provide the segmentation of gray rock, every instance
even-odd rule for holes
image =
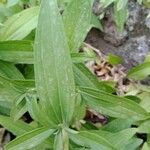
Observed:
[[[150,48],[149,46],[149,42],[146,37],[147,36],[142,36],[140,37],[130,38],[125,44],[117,48],[118,49],[114,51],[114,53],[122,57],[123,57],[124,61],[124,65],[129,69],[143,62],[145,58],[145,57],[149,52]]]
[[[133,1],[130,1],[128,5],[129,15],[129,17],[126,23],[127,27],[127,28],[130,32],[134,30],[134,27],[136,23],[140,22],[140,18],[142,18],[140,16],[141,8],[139,4]]]
[[[88,35],[86,39],[86,42],[90,44],[100,50],[103,54],[107,55],[110,53],[117,55],[123,58],[124,62],[124,66],[126,67],[126,71],[137,65],[142,63],[144,61],[145,57],[149,52],[150,54],[150,18],[147,18],[147,16],[150,12],[150,9],[145,8],[143,5],[139,5],[136,1],[130,0],[128,4],[129,13],[129,17],[126,23],[125,30],[121,33],[117,32],[117,29],[115,23],[113,19],[113,9],[111,6],[107,9],[105,11],[105,16],[103,20],[104,29],[103,33],[97,30],[93,29],[91,31]],[[99,0],[95,0],[95,3],[93,7],[93,10],[96,15],[99,15],[103,9],[101,9],[101,7],[99,3]],[[149,84],[150,86],[150,76],[147,80],[143,81],[144,84]]]

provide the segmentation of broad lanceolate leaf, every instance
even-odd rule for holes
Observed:
[[[0,41],[13,40],[19,40],[24,38],[25,37],[36,27],[37,23],[38,15],[39,11],[39,7],[34,7],[27,9],[19,13],[14,15],[7,20],[4,24],[4,25],[0,30]]]
[[[71,1],[65,10],[63,14],[63,16],[64,24],[68,39],[70,49],[72,52],[76,52],[80,49],[79,48],[84,40],[87,34],[91,27],[91,22],[92,8],[93,0],[71,0]]]
[[[150,62],[145,62],[147,63],[144,63],[140,65],[139,65],[128,72],[128,76],[131,78],[138,80],[140,80],[146,78],[149,74],[150,76]]]
[[[120,97],[107,93],[103,91],[96,90],[88,88],[81,87],[80,90],[81,94],[83,98],[86,102],[88,106],[94,109],[95,109],[103,114],[106,114],[113,117],[120,118],[130,118],[134,120],[142,120],[146,119],[150,117],[148,113],[139,105],[137,103],[125,98]]]
[[[0,44],[0,60],[16,63],[33,64],[34,64],[33,51],[33,42],[31,41],[27,41],[23,40],[21,41],[17,40],[19,41],[1,41]],[[89,53],[84,52],[82,53],[73,53],[71,54],[72,60],[75,64],[76,63],[80,62],[78,63],[84,62],[88,60],[93,60],[93,57],[88,54]]]
[[[51,120],[56,124],[63,123],[69,123],[72,119],[73,114],[74,110],[75,96],[75,87],[72,68],[72,63],[66,38],[64,31],[62,19],[59,13],[59,9],[58,9],[56,0],[45,0],[42,1],[40,14],[35,43],[35,52],[34,50],[35,58],[35,77],[37,92],[40,99],[40,103],[42,107],[42,111],[45,111]],[[52,120],[52,115],[54,119]]]
[[[94,150],[94,149],[97,150],[119,150],[113,146],[107,139],[99,134],[95,133],[93,133],[90,131],[82,131],[76,134],[69,134],[70,139],[75,143],[78,145]]]
[[[45,141],[48,137],[54,133],[56,131],[53,129],[49,129],[46,127],[42,127],[37,129],[36,129],[26,133],[25,134],[18,137],[14,140],[10,142],[10,143],[6,145],[5,149],[8,150],[15,150],[30,149],[40,144]]]
[[[16,63],[24,63],[28,64],[33,63],[33,43],[30,41],[2,41],[4,42],[0,42],[0,59],[2,60],[11,62]]]
[[[122,119],[118,118],[120,119],[116,119],[112,121],[106,125],[102,128],[103,130],[111,132],[116,132],[120,131],[124,129],[130,128],[131,126],[134,122],[133,120],[129,118],[130,119]]]
[[[143,133],[150,133],[150,120],[148,120],[144,122],[138,127],[138,132]]]
[[[99,130],[99,131],[96,130],[92,132],[92,131],[90,132],[95,133],[101,135],[103,137],[115,147],[119,150],[121,149],[124,150],[126,146],[126,144],[127,146],[129,142],[136,133],[137,132],[137,128],[128,128],[130,129],[126,129],[115,133],[107,132],[108,131],[103,131]]]
[[[32,130],[33,128],[29,125],[28,124],[23,122],[24,121],[15,121],[10,117],[8,117],[0,115],[0,125],[1,125],[7,129],[9,131],[13,133],[13,134],[18,136],[19,135],[23,134]]]
[[[11,90],[15,90],[21,93],[24,93],[28,91],[29,92],[31,90],[35,90],[35,84],[33,80],[15,80],[3,77],[4,76],[0,76],[0,81],[1,87],[7,87],[11,86],[9,87],[13,89]]]
[[[101,90],[112,93],[112,92],[116,91],[113,88],[104,83],[97,80],[96,76],[92,74],[88,68],[82,63],[74,63],[73,66],[74,75],[75,79],[75,82],[77,86],[82,86],[92,88],[98,88],[96,89]],[[16,85],[25,87],[29,89],[29,88],[34,89],[35,87],[34,83],[35,84],[34,80],[12,80],[10,81],[16,84]],[[73,54],[75,56],[72,56],[73,60],[78,59],[81,56]],[[8,73],[12,76],[17,73],[12,73],[12,75],[10,73]],[[78,58],[74,58],[77,56]],[[14,78],[16,77],[15,75]],[[9,62],[8,64],[10,64]]]
[[[17,69],[13,63],[11,63],[3,61],[0,60],[0,76],[2,76],[13,79],[24,79],[24,78],[20,71]]]
[[[124,149],[125,150],[137,150],[143,142],[143,140],[138,138],[133,138],[129,140],[128,143]]]

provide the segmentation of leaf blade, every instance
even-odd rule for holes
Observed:
[[[68,46],[66,38],[64,31],[62,19],[59,13],[56,0],[46,0],[42,1],[38,27],[36,37],[34,55],[35,53],[35,78],[37,90],[39,94],[41,105],[43,106],[43,110],[47,111],[49,117],[55,116],[54,122],[57,124],[61,122],[69,123],[72,118],[74,110],[75,87],[72,68],[72,64]],[[60,70],[63,68],[64,73]],[[43,20],[45,21],[44,26],[43,25]],[[47,28],[47,30],[44,29]]]
[[[94,149],[105,150],[117,150],[109,141],[100,135],[96,133],[93,133],[89,131],[80,131],[79,133],[75,134],[69,134],[70,139],[75,143],[78,145],[94,150]]]
[[[63,14],[63,18],[65,27],[66,33],[67,36],[70,49],[73,52],[78,52],[79,48],[84,40],[87,34],[91,27],[91,22],[92,10],[92,6],[93,0],[86,0],[88,1],[82,0],[71,0],[71,1]]]
[[[18,40],[22,39],[28,35],[36,26],[37,25],[37,21],[39,9],[39,7],[34,7],[27,9],[19,13],[14,15],[7,20],[4,24],[4,26],[2,29],[1,27],[0,34],[1,32],[0,37],[0,41],[14,40]]]
[[[49,129],[46,127],[42,127],[37,129],[36,129],[26,133],[25,134],[21,136],[16,138],[16,139],[12,141],[8,144],[5,146],[6,150],[14,150],[18,149],[16,150],[26,149],[30,149],[40,144],[51,135],[53,134],[55,130],[53,129]]]
[[[141,64],[135,67],[128,72],[128,77],[138,80],[144,79],[146,77],[150,74],[150,62],[146,62],[146,63]]]
[[[120,118],[129,118],[129,117],[134,120],[144,120],[150,117],[147,111],[144,109],[139,105],[137,103],[125,98],[119,97],[103,91],[100,91],[89,88],[80,87],[81,92],[81,96],[82,94],[84,100],[86,101],[87,105],[96,110],[113,117]]]
[[[8,117],[0,115],[0,124],[7,129],[7,130],[12,132],[13,134],[18,136],[19,135],[23,134],[32,130],[33,128],[27,124],[22,121],[15,121],[10,117]]]
[[[33,42],[29,41],[4,41],[2,42],[1,40],[0,45],[0,59],[2,60],[11,62],[16,63],[20,63],[33,64]]]

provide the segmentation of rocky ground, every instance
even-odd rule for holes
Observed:
[[[123,65],[124,65],[127,70],[143,62],[148,53],[150,53],[150,18],[147,18],[147,15],[150,11],[143,6],[139,5],[137,2],[131,1],[130,1],[128,5],[129,11],[129,17],[126,23],[124,31],[121,33],[118,32],[114,22],[112,16],[111,8],[107,10],[106,15],[103,22],[104,27],[104,31],[102,33],[100,30],[96,29],[92,29],[88,35],[86,39],[86,42],[98,49],[104,54],[106,55],[110,53],[112,53],[121,57],[124,61]],[[94,13],[97,13],[99,10],[98,3],[99,2],[95,1],[96,2],[93,8]]]

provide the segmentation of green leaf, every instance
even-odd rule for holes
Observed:
[[[109,86],[108,85],[98,81],[99,80],[95,77],[97,76],[94,76],[84,64],[80,63],[76,64],[73,65],[73,66],[75,81],[77,86],[82,86],[92,88],[97,88],[99,90],[103,90],[107,92],[111,92],[110,93],[114,92],[114,89]]]
[[[38,103],[37,101],[37,97],[34,95],[32,95],[28,93],[27,95],[26,93],[26,98],[27,108],[29,113],[33,120],[38,122],[39,123],[43,125],[47,125],[47,124],[55,126],[53,122],[48,118],[50,117],[48,117],[46,112],[41,111],[41,107]]]
[[[122,32],[124,28],[125,23],[128,17],[128,10],[127,6],[125,7],[123,8],[125,9],[117,10],[117,4],[115,1],[114,10],[114,18],[117,26],[120,32]]]
[[[64,5],[62,4],[67,3],[71,1],[69,0],[57,0],[59,6],[60,5]]]
[[[94,150],[90,148],[82,147],[84,148],[74,148],[70,150]]]
[[[11,81],[5,78],[0,76],[0,100],[3,101],[8,101],[12,103],[13,102],[19,98],[23,93],[24,95],[24,93],[19,87],[19,89],[15,87],[13,83],[9,82]]]
[[[82,131],[76,134],[69,134],[70,139],[75,143],[78,145],[89,148],[93,150],[95,149],[96,150],[119,150],[117,149],[104,137],[99,134],[90,132],[91,131]]]
[[[0,59],[2,60],[11,62],[16,63],[23,63],[30,64],[32,63],[33,65],[33,42],[29,41],[2,41],[4,42],[0,42]]]
[[[58,132],[55,137],[54,144],[54,150],[59,150],[63,149],[63,145],[62,134],[61,132]]]
[[[148,92],[143,92],[140,94],[138,94],[138,96],[141,100],[140,105],[141,106],[148,112],[150,113],[150,102],[149,97],[150,99],[150,93]]]
[[[32,130],[34,129],[29,125],[28,124],[23,122],[24,121],[18,121],[20,120],[16,121],[15,121],[10,117],[8,117],[0,115],[0,125],[1,125],[7,129],[9,131],[13,133],[13,134],[18,136],[19,135],[23,134]]]
[[[94,57],[89,54],[85,52],[81,53],[71,53],[71,55],[73,63],[82,63],[87,61],[94,60]]]
[[[33,80],[15,80],[7,78],[0,76],[0,82],[1,80],[0,85],[1,83],[2,87],[7,87],[15,91],[16,89],[16,91],[21,93],[24,94],[27,92],[29,92],[33,90],[35,90],[35,84]],[[8,84],[10,85],[7,85]]]
[[[13,117],[14,121],[18,120],[27,112],[27,108],[26,103],[24,98],[17,106],[13,106],[12,109],[10,116]]]
[[[128,1],[129,0],[118,0],[117,5],[117,11],[121,10],[122,9],[126,8]]]
[[[140,4],[142,4],[142,1],[144,0],[138,0],[136,1]]]
[[[95,28],[100,29],[102,31],[103,31],[103,27],[100,21],[99,17],[92,13],[91,20],[91,26]]]
[[[144,122],[138,127],[138,132],[143,133],[150,133],[150,120],[148,120]]]
[[[66,32],[66,33],[68,40],[69,45],[71,52],[78,52],[79,50],[79,48],[84,40],[91,27],[91,22],[92,8],[93,0],[71,0],[71,1],[68,5],[63,14],[64,25]]]
[[[93,143],[98,141],[100,142],[100,140],[104,140],[108,142],[110,146],[118,150],[125,150],[127,146],[130,147],[131,147],[130,143],[134,144],[133,147],[135,147],[141,143],[141,139],[140,141],[134,140],[136,139],[132,137],[136,134],[137,130],[136,128],[128,128],[130,129],[126,129],[119,132],[113,133],[105,131],[99,130],[82,131],[78,134],[73,134],[75,135],[68,134],[70,135],[70,139],[75,143],[81,146],[87,147],[91,147],[92,150],[96,149],[97,150],[101,150],[106,149],[106,150],[110,149],[110,147],[104,148],[99,145],[99,148],[98,145],[96,146],[97,143]],[[85,136],[81,138],[80,133],[88,134],[86,136],[87,138],[85,143],[84,144],[85,138]],[[102,143],[98,143],[101,144],[105,146],[109,146],[104,144],[106,144],[106,143],[101,141]],[[92,139],[97,136],[97,139],[90,141]],[[131,150],[133,150],[132,148]]]
[[[5,146],[5,149],[8,150],[17,150],[26,149],[30,149],[40,144],[46,140],[49,136],[53,134],[55,130],[53,129],[49,129],[46,127],[41,127],[26,133],[18,137],[14,140],[10,142],[10,143]]]
[[[27,41],[24,40],[20,41],[1,41],[0,44],[0,59],[4,61],[7,61],[15,63],[19,63],[32,64],[34,63],[33,56],[33,42],[31,41]],[[72,60],[75,63],[79,63],[94,59],[94,57],[89,54],[85,52],[81,53],[73,53],[71,54]]]
[[[117,132],[127,128],[130,128],[131,126],[134,122],[133,120],[129,118],[130,119],[122,119],[118,118],[120,119],[116,119],[112,121],[103,127],[102,129],[106,131],[113,132]]]
[[[149,150],[150,148],[150,147],[147,142],[145,142],[141,150]]]
[[[111,54],[109,54],[108,57],[108,62],[113,65],[117,65],[122,63],[123,62],[121,58],[119,56]]]
[[[137,130],[136,128],[131,128],[127,129],[114,133],[104,131],[98,130],[100,131],[93,131],[93,132],[98,134],[105,138],[109,142],[115,147],[119,150],[122,149],[124,149],[129,142],[129,139],[130,141],[135,134],[136,134]]]
[[[148,113],[139,105],[135,102],[131,100],[121,97],[102,91],[89,88],[80,87],[80,91],[83,98],[86,102],[86,103],[89,107],[94,109],[98,111],[103,114],[106,114],[113,117],[118,118],[129,118],[135,120],[144,120],[150,117]]]
[[[5,78],[0,76],[0,105],[1,111],[0,109],[1,114],[7,114],[8,116],[8,111],[10,114],[10,108],[12,109],[11,114],[14,118],[16,120],[22,116],[27,110],[25,102],[22,101],[27,93],[33,92],[31,91],[33,90],[34,92],[34,85],[32,81],[20,80],[13,80]],[[15,103],[15,105],[11,105],[14,103]]]
[[[21,73],[14,65],[14,64],[7,62],[1,61],[0,59],[0,76],[9,77],[7,78],[16,79],[24,79],[23,75]]]
[[[34,77],[34,68],[33,64],[28,64],[27,66],[26,64],[24,75],[25,78],[31,80],[32,79],[33,81]]]
[[[69,150],[69,142],[68,135],[65,130],[61,130],[63,131],[60,131],[56,134],[54,144],[54,150]]]
[[[112,4],[115,0],[101,0],[100,2],[103,7],[105,8]]]
[[[10,7],[11,7],[17,4],[20,0],[7,0],[7,5],[5,6]]]
[[[40,103],[42,107],[42,111],[46,112],[49,117],[55,124],[64,123],[70,123],[74,112],[75,94],[75,87],[73,75],[71,56],[70,55],[65,34],[64,31],[62,19],[59,13],[59,9],[58,9],[56,0],[46,0],[42,1],[41,8],[37,30],[35,44],[35,48],[34,52],[35,56],[35,77],[37,92],[40,99]],[[44,21],[44,26],[42,25]],[[61,72],[63,68],[63,73]]]
[[[150,76],[150,62],[146,62],[146,63],[141,64],[132,69],[128,72],[128,77],[131,78],[135,79],[136,80],[140,80],[146,78],[149,74]]]
[[[29,92],[33,90],[34,92],[35,88],[35,84],[34,80],[14,80],[6,79],[13,84],[15,88],[19,89],[19,90],[24,92],[24,93],[28,91]]]
[[[143,0],[143,3],[146,8],[150,8],[150,0]]]
[[[140,147],[143,142],[143,140],[141,139],[135,138],[133,138],[129,140],[128,143],[124,149],[125,150],[136,150]]]
[[[11,106],[12,108],[12,103],[7,101],[2,101],[4,100],[0,101],[0,114],[5,115],[9,116],[8,115],[10,114]]]
[[[35,95],[27,94],[26,95],[25,99],[26,97],[26,103],[28,111],[31,117],[34,121],[39,121],[39,116],[38,118],[39,114],[39,109],[37,101],[37,97]]]
[[[150,62],[150,54],[149,52],[144,61],[145,62]]]
[[[24,10],[21,12],[12,16],[8,19],[7,20],[4,24],[2,28],[0,30],[0,41],[13,40],[20,40],[27,36],[32,30],[36,27],[37,23],[39,8],[40,7],[34,7]]]

